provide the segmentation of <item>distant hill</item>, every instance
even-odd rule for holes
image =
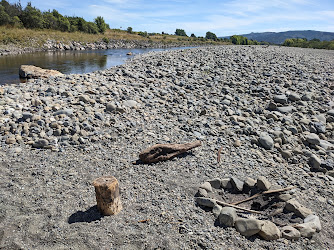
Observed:
[[[304,30],[302,31],[297,31],[275,32],[268,32],[258,33],[242,34],[241,36],[247,37],[249,39],[256,40],[260,42],[262,41],[277,44],[282,44],[286,39],[291,38],[306,38],[307,40],[318,39],[322,41],[327,40],[325,41],[329,41],[334,40],[334,32],[327,32],[308,30]]]

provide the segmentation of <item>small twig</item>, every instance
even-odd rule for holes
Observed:
[[[137,222],[139,223],[145,223],[151,220],[152,219],[144,219],[146,220],[141,220]]]
[[[268,194],[273,193],[281,192],[290,190],[294,188],[294,186],[290,186],[290,187],[280,189],[264,191],[265,192],[258,193],[250,197],[243,200],[232,203],[230,204],[235,205],[237,205],[244,202],[251,200],[260,196],[264,194]]]
[[[217,163],[220,163],[221,156],[221,152],[223,148],[223,146],[221,146],[218,151],[217,156]]]
[[[261,214],[262,214],[261,212],[257,211],[244,208],[231,204],[227,203],[217,200],[215,200],[217,204],[225,206],[233,207],[234,208],[248,212],[252,213]]]

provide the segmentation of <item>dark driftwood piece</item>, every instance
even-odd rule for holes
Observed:
[[[157,144],[151,147],[146,149],[139,154],[139,157],[142,162],[147,163],[153,163],[161,161],[165,161],[196,147],[201,146],[201,141],[194,141],[196,142],[181,144]]]
[[[244,202],[251,200],[265,194],[269,194],[274,193],[287,191],[292,189],[296,187],[293,186],[288,186],[290,187],[280,189],[264,191],[265,192],[258,193],[250,197],[243,200],[232,203],[230,204],[234,205],[237,205]]]
[[[118,182],[116,178],[112,176],[108,176],[104,177],[101,177],[94,180],[93,184],[95,188],[96,198],[98,210],[104,215],[113,215],[117,214],[122,210],[122,206],[120,198],[119,187],[119,186]]]
[[[219,200],[215,200],[217,204],[224,206],[232,207],[236,209],[242,210],[250,213],[262,214],[262,212],[257,211],[248,209],[241,207],[231,204],[227,203],[224,202]]]

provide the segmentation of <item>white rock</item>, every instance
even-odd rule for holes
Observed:
[[[301,236],[300,232],[295,228],[291,226],[286,226],[281,229],[282,237],[290,240],[296,240],[300,238]]]

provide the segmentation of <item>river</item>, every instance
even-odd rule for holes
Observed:
[[[150,51],[160,51],[182,49],[191,48],[189,47],[175,47],[171,48],[163,48],[127,49],[90,50],[82,51],[60,51],[27,53],[15,55],[9,55],[0,57],[0,85],[25,82],[25,80],[19,78],[19,67],[22,65],[33,65],[47,69],[54,69],[66,74],[74,74],[87,73],[105,69],[125,63],[125,61],[136,55],[149,52]],[[132,56],[127,55],[128,51],[132,53]]]

